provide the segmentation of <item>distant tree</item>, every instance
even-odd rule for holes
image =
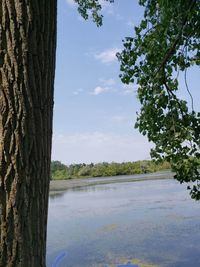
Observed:
[[[146,161],[128,162],[118,163],[114,162],[108,163],[106,162],[94,164],[93,163],[89,164],[72,164],[68,166],[65,165],[59,161],[53,161],[51,165],[51,176],[53,180],[69,179],[74,178],[89,177],[93,177],[112,176],[134,174],[154,172],[159,170],[163,170],[170,169],[169,163],[165,162],[160,163],[156,163],[152,161]]]
[[[77,172],[77,177],[80,176],[91,176],[91,167],[88,165],[84,166]]]
[[[59,161],[52,161],[51,164],[51,170],[52,172],[56,170],[62,170],[67,168],[67,166]]]
[[[66,179],[68,175],[68,170],[67,166],[59,161],[52,161],[51,164],[51,179]]]

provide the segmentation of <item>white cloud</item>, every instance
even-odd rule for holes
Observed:
[[[113,117],[112,115],[112,120],[115,122],[119,123],[126,122],[130,120],[131,119],[126,116],[122,115],[114,115]]]
[[[127,27],[128,26],[132,28],[133,28],[135,27],[135,23],[131,20],[130,19],[127,23]]]
[[[99,81],[100,82],[105,86],[111,86],[116,84],[115,80],[111,78],[109,79],[100,78]]]
[[[67,4],[72,7],[75,7],[77,4],[73,1],[75,0],[66,0]]]
[[[121,51],[120,50],[119,48],[111,48],[113,49],[108,49],[102,52],[98,53],[95,54],[95,58],[98,60],[99,60],[103,63],[110,63],[116,60],[117,60],[116,53]]]
[[[102,10],[108,14],[111,15],[115,14],[114,13],[113,4],[108,1],[103,0],[99,0],[100,5],[102,6]]]
[[[74,95],[78,95],[84,91],[82,90],[84,89],[80,88],[73,92]]]
[[[116,20],[121,21],[125,20],[124,19],[124,17],[122,15],[118,14],[115,15]]]
[[[118,162],[129,161],[133,161],[145,159],[149,158],[149,151],[152,146],[144,137],[138,134],[128,135],[121,135],[109,133],[95,132],[89,132],[91,133],[68,134],[54,134],[53,139],[53,149],[52,156],[53,160],[60,160],[63,162],[68,164],[73,163],[78,163],[83,162],[87,163],[94,162],[101,162],[105,161],[109,162],[114,161]]]
[[[93,95],[98,95],[103,93],[112,92],[117,92],[117,90],[112,86],[116,84],[115,80],[111,78],[109,79],[99,78],[99,83],[101,84],[97,86],[89,93]]]
[[[91,93],[93,95],[98,95],[109,91],[111,89],[108,87],[104,87],[98,86],[95,88],[94,89]]]
[[[122,94],[125,95],[135,95],[137,92],[138,86],[136,85],[131,84],[129,85],[123,85],[123,89]]]

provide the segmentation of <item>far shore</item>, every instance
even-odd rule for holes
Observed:
[[[96,185],[105,184],[117,183],[128,182],[134,182],[150,180],[171,179],[173,178],[173,173],[170,171],[163,171],[165,172],[160,172],[144,174],[130,175],[117,176],[105,177],[85,178],[78,179],[58,180],[54,180],[50,182],[50,194],[53,194],[54,192],[67,190],[70,189]]]

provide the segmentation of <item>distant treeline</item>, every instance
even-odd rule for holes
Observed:
[[[98,177],[107,176],[128,175],[148,173],[164,170],[170,169],[170,164],[166,162],[160,163],[159,164],[152,161],[143,161],[130,162],[116,163],[115,162],[109,163],[105,162],[96,164],[91,163],[89,164],[81,163],[83,164],[72,164],[68,166],[64,164],[59,161],[53,161],[51,164],[51,179],[55,180],[66,179],[78,178],[87,177]]]

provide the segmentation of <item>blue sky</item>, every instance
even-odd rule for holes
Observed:
[[[99,28],[91,21],[83,21],[77,11],[76,6],[72,0],[58,0],[58,26],[57,59],[55,89],[54,126],[52,159],[61,161],[67,164],[84,162],[87,163],[93,162],[114,161],[119,162],[128,161],[132,161],[149,158],[149,150],[152,145],[148,143],[147,139],[139,134],[133,127],[136,117],[136,111],[138,111],[140,106],[135,94],[136,86],[124,86],[119,79],[119,63],[115,56],[116,52],[122,50],[122,39],[127,36],[132,36],[134,25],[137,25],[141,18],[142,14],[142,9],[137,5],[138,1],[128,0],[118,0],[113,4],[106,3],[102,0],[104,20],[103,26]],[[194,70],[193,80],[198,80]],[[194,96],[199,98],[199,93]]]

